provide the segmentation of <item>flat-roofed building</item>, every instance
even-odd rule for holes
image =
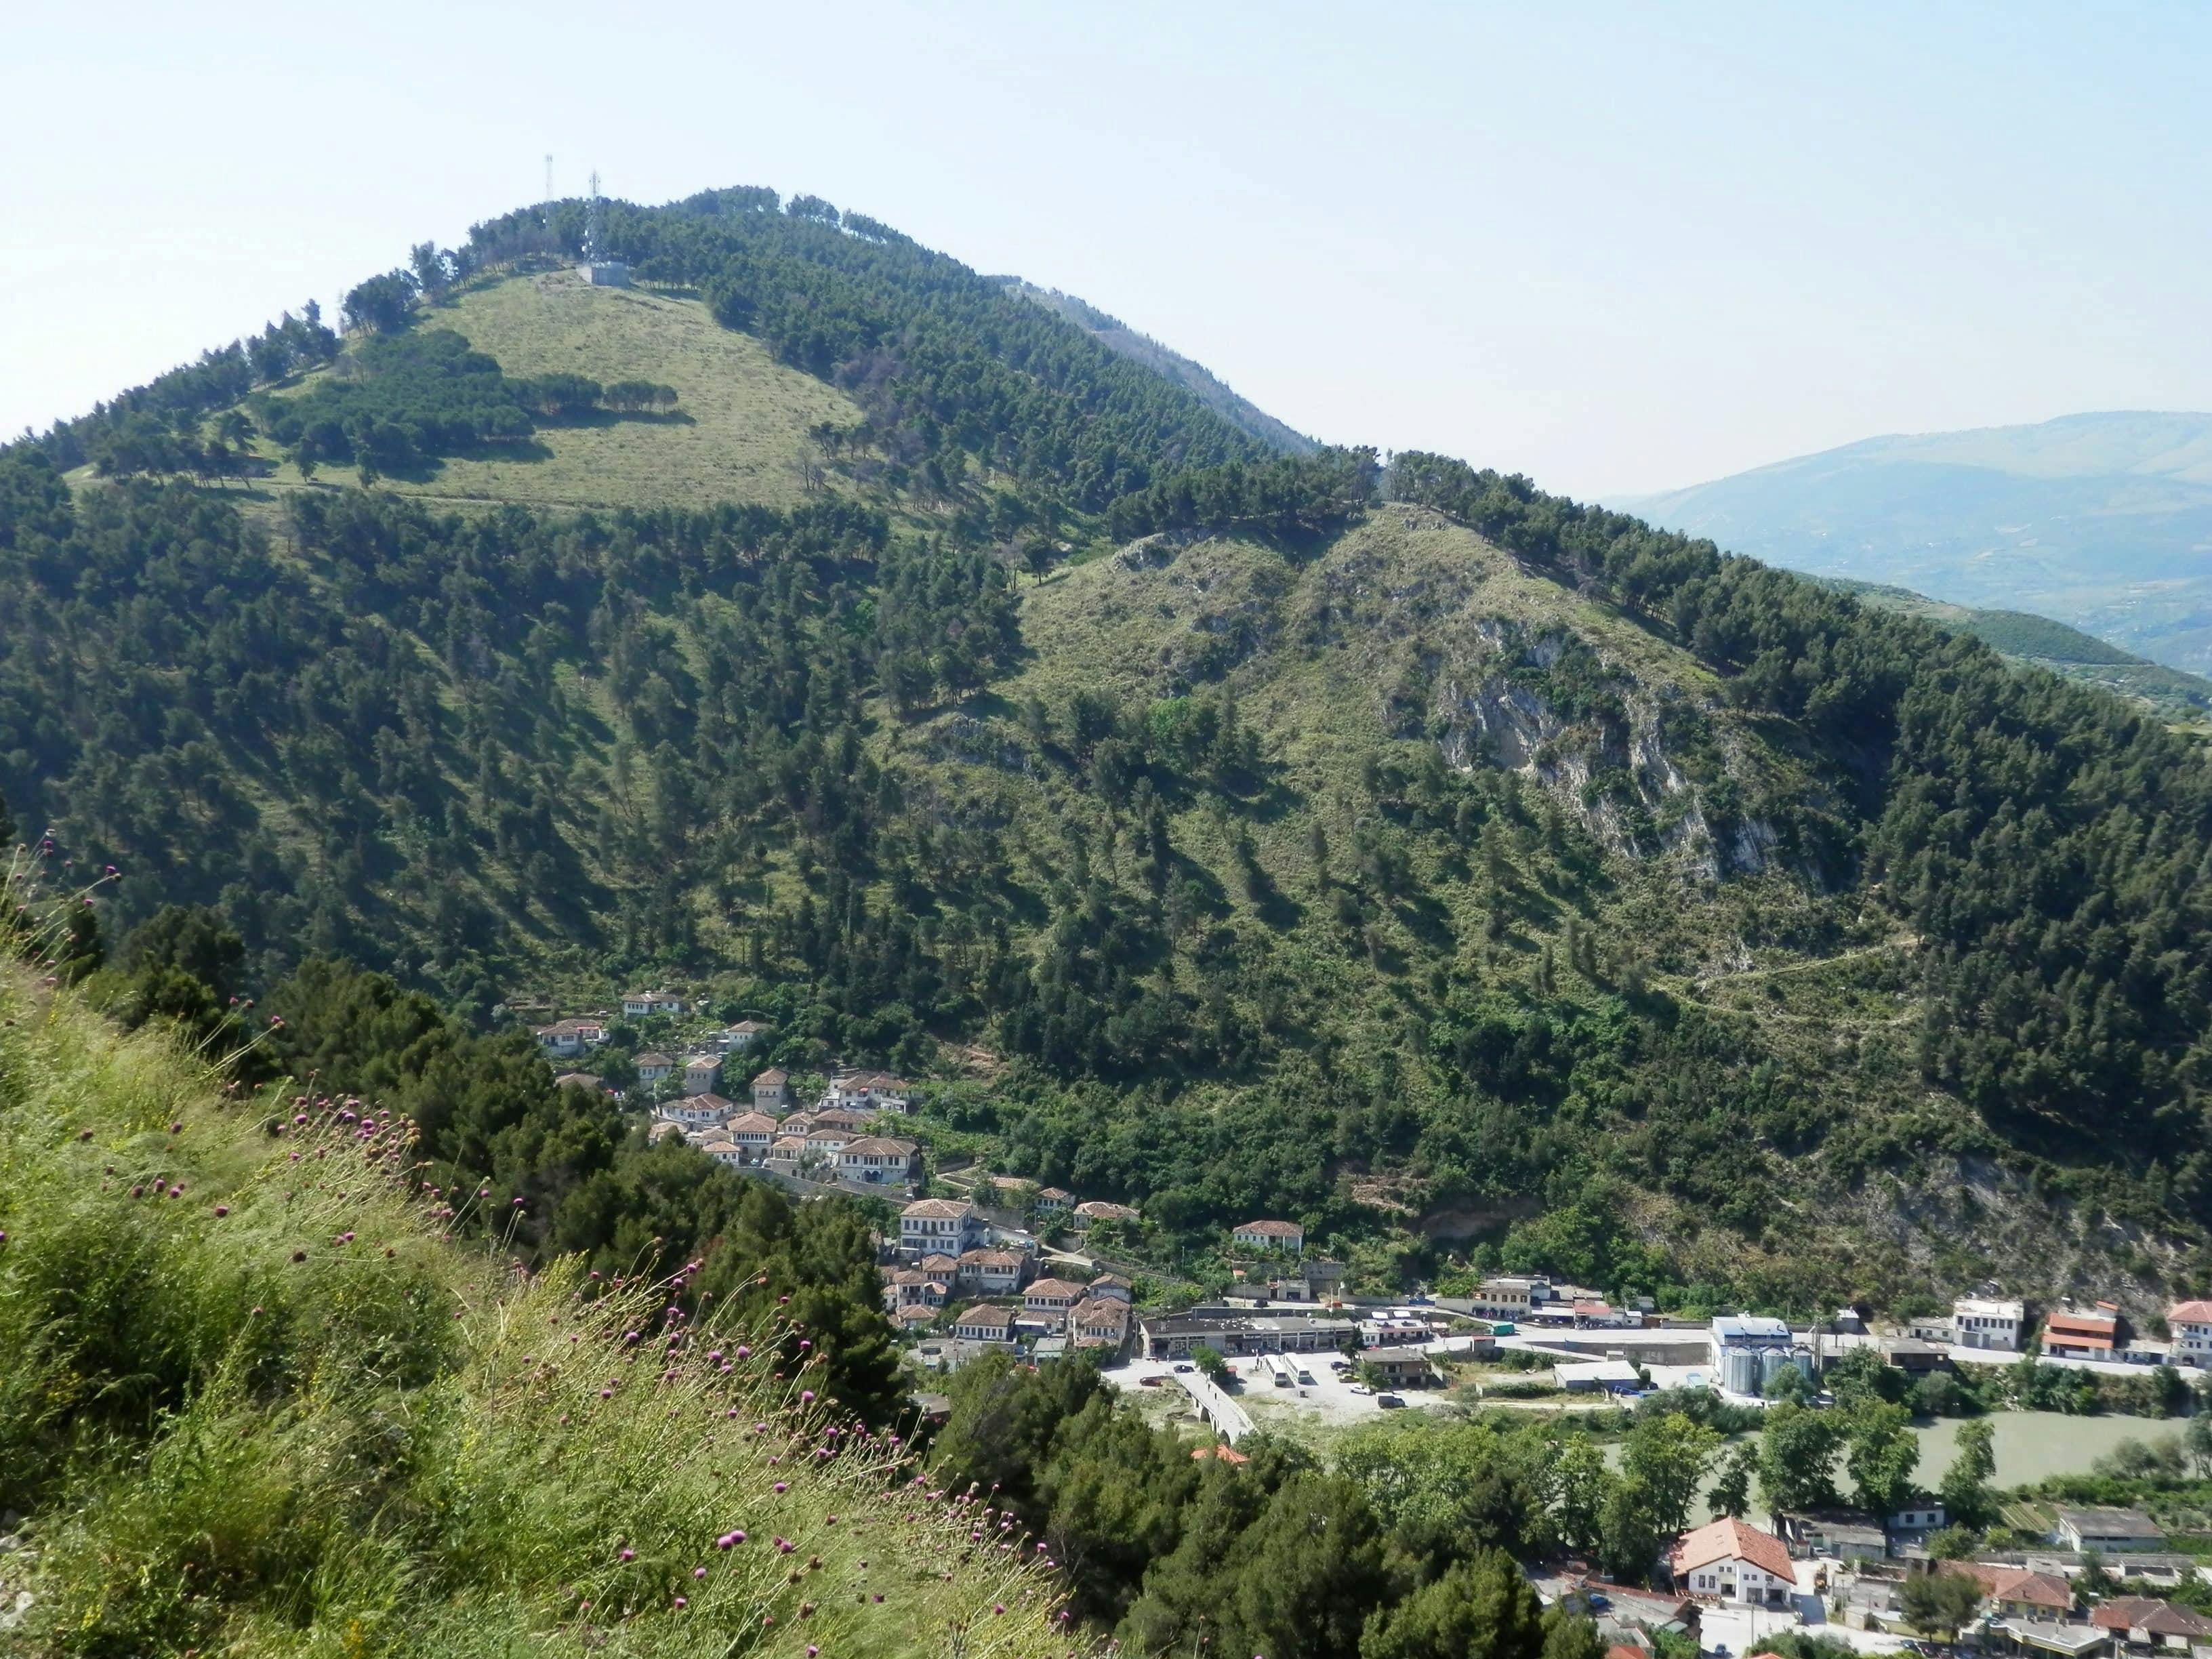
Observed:
[[[1960,1297],[1953,1304],[1952,1340],[1955,1345],[1970,1348],[2017,1352],[2026,1311],[2021,1301]]]

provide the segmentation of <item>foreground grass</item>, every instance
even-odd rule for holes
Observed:
[[[634,1285],[589,1297],[573,1273],[532,1275],[443,1231],[474,1194],[409,1195],[404,1129],[350,1102],[230,1099],[154,1036],[121,1037],[85,1009],[10,975],[0,977],[0,1492],[28,1547],[0,1556],[0,1653],[480,1656],[563,1648],[659,1655],[1009,1655],[1066,1651],[1048,1584],[965,1499],[918,1485],[894,1437],[831,1416],[799,1375],[769,1374],[746,1331],[687,1328],[661,1285]]]

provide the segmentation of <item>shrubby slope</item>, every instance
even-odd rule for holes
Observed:
[[[967,1507],[910,1482],[894,1443],[826,1414],[805,1369],[775,1373],[777,1331],[670,1317],[665,1285],[641,1283],[588,1297],[578,1268],[524,1275],[497,1247],[453,1243],[434,1200],[409,1194],[406,1126],[346,1103],[228,1093],[151,1031],[125,1038],[73,1000],[9,969],[0,981],[0,1510],[21,1511],[27,1549],[0,1556],[0,1648],[28,1654],[495,1654],[566,1642],[609,1653],[812,1655],[1030,1654],[1064,1650],[1047,1583],[1011,1553],[974,1544]]]

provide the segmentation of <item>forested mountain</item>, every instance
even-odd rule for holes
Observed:
[[[2203,1079],[2212,1030],[2212,771],[2197,746],[2117,699],[2010,665],[1976,639],[1438,456],[1278,451],[1074,324],[862,216],[748,189],[607,213],[606,237],[643,286],[594,290],[569,276],[581,204],[507,216],[356,292],[345,335],[280,362],[227,352],[0,456],[0,793],[79,865],[122,869],[100,902],[114,933],[168,902],[213,905],[241,932],[246,981],[265,986],[313,957],[365,963],[478,1023],[522,989],[599,1003],[620,979],[678,977],[775,1019],[787,1064],[872,1059],[938,1079],[927,1127],[1004,1170],[1140,1204],[1152,1249],[1195,1261],[1227,1221],[1287,1213],[1381,1278],[1501,1260],[1677,1300],[1904,1300],[1998,1272],[2026,1289],[2198,1284],[2212,1198]],[[495,1122],[471,1166],[541,1166]],[[607,1146],[575,1164],[577,1180],[651,1182]]]
[[[1271,447],[1292,455],[1311,455],[1320,446],[1238,395],[1204,367],[1074,295],[1040,287],[1017,276],[999,278],[1008,289],[1067,319],[1114,350],[1143,364],[1182,386],[1244,431]]]
[[[1951,604],[2026,609],[2089,632],[2160,664],[2202,674],[2212,669],[2205,601],[2212,586],[2204,551],[2212,542],[2212,414],[2120,411],[2070,416],[2035,425],[1875,438],[1686,489],[1620,501],[1622,509],[1796,570],[1911,588]]]

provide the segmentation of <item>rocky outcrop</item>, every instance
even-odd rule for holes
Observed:
[[[1669,721],[1693,713],[1710,720],[1716,711],[1692,703],[1675,687],[1651,687],[1612,668],[1583,640],[1555,632],[1524,640],[1507,623],[1486,623],[1474,629],[1475,647],[1435,677],[1431,726],[1446,764],[1465,772],[1489,765],[1515,771],[1574,809],[1600,842],[1621,857],[1677,857],[1689,874],[1708,879],[1767,868],[1780,841],[1771,824],[1753,817],[1729,820],[1717,836],[1704,793],[1669,747]],[[1577,706],[1566,708],[1545,684],[1563,665],[1573,669]],[[1727,750],[1721,764],[1732,774]]]

